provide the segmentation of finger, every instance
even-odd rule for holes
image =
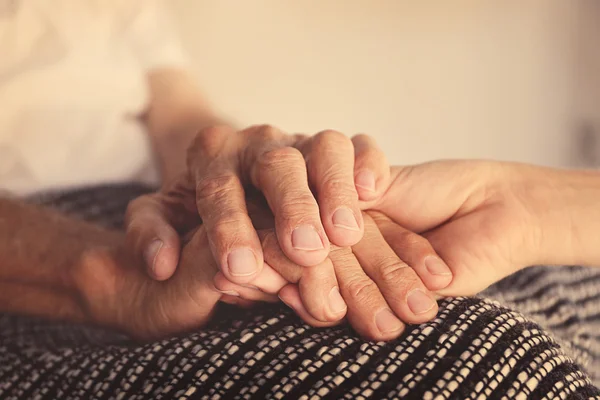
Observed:
[[[298,283],[301,278],[305,268],[291,261],[283,252],[279,244],[277,236],[273,229],[266,229],[257,231],[261,242],[264,259],[264,263],[272,267],[274,271],[282,277],[287,283]]]
[[[295,264],[288,259],[279,247],[275,234],[271,231],[259,231],[263,246],[263,253],[265,257],[265,263],[272,267],[286,282],[294,283],[298,282],[303,306],[311,315],[315,319],[321,321],[336,321],[342,319],[345,314],[347,307],[340,294],[337,282],[331,261],[327,259],[318,265],[310,267],[302,267]],[[261,278],[257,278],[251,283],[261,287]],[[273,290],[275,285],[271,285]]]
[[[190,166],[196,185],[196,202],[199,213],[206,228],[213,255],[218,262],[221,270],[228,280],[237,283],[245,283],[250,281],[261,271],[263,260],[260,242],[247,212],[244,189],[240,177],[238,161],[239,157],[237,144],[225,143],[233,134],[230,128],[218,127],[202,132],[192,147],[189,154]],[[207,140],[208,135],[221,140],[220,144]]]
[[[234,297],[238,297],[242,299],[253,301],[272,302],[280,301],[277,296],[264,293],[257,288],[250,285],[243,286],[231,282],[220,272],[214,276],[213,282],[215,287],[221,294]]]
[[[440,258],[427,239],[402,227],[380,213],[374,212],[367,212],[376,223],[379,230],[388,244],[400,259],[407,263],[417,274],[421,280],[430,291],[436,291],[448,287],[453,280],[452,272],[445,262]]]
[[[341,295],[335,275],[332,263],[329,258],[322,263],[316,266],[305,268],[303,275],[299,282],[299,288],[302,302],[308,312],[317,320],[324,322],[328,322],[341,320],[345,315],[347,310],[347,306]]]
[[[408,264],[401,259],[387,243],[374,222],[369,216],[365,214],[365,238],[352,248],[354,254],[367,275],[374,281],[395,314],[402,320],[409,323],[420,323],[431,320],[437,313],[437,303],[435,299],[416,273]]]
[[[240,307],[245,309],[249,309],[253,307],[258,303],[250,300],[243,299],[240,297],[225,295],[223,295],[220,300],[221,302],[232,305]]]
[[[342,247],[354,245],[362,238],[363,230],[363,223],[358,201],[358,196],[354,182],[354,152],[352,143],[348,137],[335,131],[328,130],[319,133],[313,137],[305,148],[305,154],[308,158],[307,165],[309,182],[316,190],[322,222],[325,228],[327,236],[332,243]]]
[[[281,290],[279,297],[281,301],[293,310],[294,310],[299,317],[308,324],[314,327],[331,327],[339,324],[343,320],[329,321],[321,321],[314,318],[304,306],[298,287],[293,284],[289,284]]]
[[[390,167],[386,159],[384,152],[379,149],[374,139],[367,135],[360,134],[353,137],[352,140],[354,147],[355,160],[354,165],[354,181],[359,197],[361,201],[372,201],[377,199],[382,196],[389,184],[390,178]]]
[[[286,256],[295,263],[304,266],[317,265],[325,259],[329,251],[329,241],[321,222],[318,205],[309,187],[306,168],[306,164],[302,155],[297,149],[281,145],[280,147],[265,146],[267,147],[250,146],[244,159],[253,185],[262,191],[275,217],[276,233],[281,247]],[[270,127],[264,127],[263,130],[274,131],[271,135],[276,136],[278,131]]]
[[[339,283],[342,296],[348,307],[346,317],[355,330],[362,336],[370,340],[390,340],[398,337],[403,331],[405,326],[392,311],[374,282],[364,272],[361,266],[350,250],[335,248],[332,252],[330,257],[333,263],[337,278]]]
[[[252,281],[248,284],[257,288],[261,291],[268,294],[277,295],[281,289],[289,283],[287,280],[286,280],[266,262],[263,264],[263,268],[257,277]],[[303,267],[298,267],[299,268],[305,268]]]
[[[499,263],[492,268],[488,268],[485,273],[477,272],[487,266],[482,260],[498,260],[498,255],[505,250],[499,247],[499,241],[493,246],[489,246],[487,241],[494,237],[489,232],[492,226],[486,221],[479,219],[477,214],[473,214],[468,218],[463,218],[450,222],[423,234],[437,252],[451,268],[454,274],[452,282],[445,288],[438,291],[441,296],[475,295],[501,279],[515,272],[515,266],[523,265],[518,261],[513,259],[505,263]],[[481,235],[464,234],[468,232],[479,232]],[[490,254],[490,249],[499,253]]]
[[[150,277],[157,280],[165,280],[171,277],[175,271],[178,264],[181,250],[181,243],[178,234],[169,220],[168,215],[161,203],[154,196],[148,195],[138,198],[129,204],[125,219],[126,239],[127,247],[133,250],[134,254],[145,267]]]

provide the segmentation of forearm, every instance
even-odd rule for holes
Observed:
[[[150,91],[150,105],[144,118],[160,167],[163,182],[168,182],[187,168],[186,161],[186,152],[191,142],[199,130],[209,126],[221,123],[221,121],[213,110],[197,85],[194,78],[187,72],[176,69],[159,69],[148,73],[148,80]]]
[[[538,264],[600,266],[600,171],[566,170],[540,168],[532,173],[536,183],[531,183],[528,190],[531,196],[532,206],[538,217],[539,224],[538,235],[541,249]]]
[[[120,236],[89,224],[65,217],[55,212],[7,199],[0,199],[0,253],[2,257],[0,264],[0,311],[19,314],[37,315],[47,317],[90,322],[90,318],[77,277],[83,263],[96,253],[113,249],[119,246]]]

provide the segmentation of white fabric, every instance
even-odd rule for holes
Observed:
[[[156,178],[156,173],[151,165],[151,150],[147,136],[137,118],[147,105],[148,97],[145,74],[149,69],[165,66],[182,66],[187,62],[159,2],[149,0],[0,0],[0,188],[21,195],[44,189],[136,179],[147,180]]]

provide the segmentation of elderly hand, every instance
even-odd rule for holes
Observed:
[[[200,328],[208,322],[218,301],[224,296],[215,289],[212,280],[218,270],[208,245],[206,230],[202,226],[188,235],[189,241],[184,245],[178,269],[172,278],[166,282],[159,282],[149,277],[131,258],[127,251],[120,247],[100,250],[88,254],[76,274],[75,278],[81,291],[86,308],[93,322],[120,330],[138,339],[147,340],[157,339],[182,332]]]
[[[312,266],[323,262],[329,253],[331,243],[340,246],[352,246],[361,239],[364,227],[359,201],[375,201],[388,185],[389,171],[385,158],[369,137],[362,135],[350,139],[335,131],[324,131],[314,136],[288,135],[270,126],[256,126],[237,132],[227,127],[213,127],[199,132],[188,153],[189,173],[183,176],[172,185],[157,193],[139,198],[130,205],[127,216],[127,233],[129,246],[139,258],[144,260],[150,275],[158,280],[169,279],[178,264],[180,249],[180,235],[202,222],[218,266],[227,279],[236,283],[248,283],[260,274],[263,264],[263,255],[260,241],[248,215],[245,198],[245,190],[256,188],[261,191],[274,215],[277,238],[283,252],[292,262],[304,266]]]
[[[313,326],[329,326],[340,322],[344,315],[361,336],[374,340],[390,340],[399,336],[404,330],[404,323],[423,323],[433,318],[437,312],[437,303],[431,291],[446,287],[452,279],[449,270],[442,271],[438,269],[432,273],[422,267],[428,263],[443,263],[425,239],[398,227],[400,233],[394,237],[395,251],[384,239],[375,222],[384,217],[377,213],[363,214],[365,234],[362,240],[351,248],[332,247],[329,257],[321,264],[311,267],[301,267],[291,262],[279,248],[276,236],[272,229],[268,229],[268,224],[259,224],[266,264],[260,274],[249,285],[238,285],[230,282],[221,272],[215,277],[215,287],[228,296],[223,300],[236,305],[240,299],[255,301],[272,301],[277,299],[276,294],[306,322]],[[253,211],[253,221],[258,221]]]

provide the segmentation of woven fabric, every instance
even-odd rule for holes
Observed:
[[[293,399],[571,399],[600,398],[600,393],[590,378],[598,379],[598,303],[600,295],[600,271],[575,267],[553,268],[528,268],[485,291],[487,298],[458,298],[441,301],[439,315],[429,323],[409,327],[399,339],[387,343],[362,341],[348,326],[320,329],[308,327],[283,305],[268,305],[246,311],[222,304],[209,326],[193,333],[142,345],[114,333],[95,328],[31,318],[5,315],[0,317],[0,399]],[[129,199],[144,192],[142,187],[122,186],[81,190],[73,193],[45,195],[35,201],[111,227],[120,227],[124,209]]]

